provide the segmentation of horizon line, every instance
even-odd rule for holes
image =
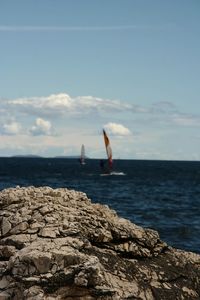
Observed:
[[[14,155],[4,156],[0,155],[0,159],[3,158],[26,158],[35,159],[39,158],[46,159],[76,159],[80,157],[80,155],[62,155],[48,156],[44,156],[35,154],[25,155],[16,155],[18,154]],[[200,160],[190,159],[170,159],[150,158],[122,158],[118,157],[113,159],[115,161],[120,160],[124,160],[151,161],[157,161],[176,162],[200,162]],[[106,160],[108,159],[105,157],[86,157],[86,160],[97,160],[101,159]]]

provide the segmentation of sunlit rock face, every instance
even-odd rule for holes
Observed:
[[[92,203],[84,193],[66,189],[53,189],[49,187],[31,187],[21,188],[17,187],[4,190],[0,192],[0,291],[0,299],[24,299],[35,300],[46,299],[50,300],[57,299],[83,299],[87,300],[100,299],[141,299],[149,300],[158,299],[164,300],[175,299],[200,299],[200,256],[196,254],[174,249],[161,241],[157,232],[149,229],[145,229],[117,216],[116,212],[103,205]]]

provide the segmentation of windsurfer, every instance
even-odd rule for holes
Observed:
[[[103,128],[103,133],[104,141],[106,149],[106,151],[108,159],[106,163],[106,168],[105,165],[104,161],[101,161],[100,164],[101,167],[104,171],[104,173],[109,174],[111,173],[112,167],[112,151],[109,139],[104,129]]]
[[[101,169],[104,174],[110,174],[110,170],[107,164],[108,163],[103,160],[100,160],[99,164]]]

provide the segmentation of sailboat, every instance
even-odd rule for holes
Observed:
[[[103,168],[105,172],[106,170],[106,173],[110,174],[113,166],[112,154],[112,150],[108,136],[105,130],[103,128],[103,134],[105,146],[108,160],[108,165],[105,171],[104,164],[104,163],[102,160],[100,163],[102,170]]]
[[[81,165],[84,165],[85,163],[85,146],[83,145],[81,146],[81,150],[80,159],[79,160]]]
[[[111,146],[110,141],[107,134],[105,130],[103,128],[103,134],[104,140],[107,156],[107,163],[106,167],[105,164],[103,160],[100,161],[100,166],[104,173],[102,174],[101,175],[101,176],[112,175],[126,175],[125,173],[117,171],[113,171],[113,163],[112,154],[112,150]]]

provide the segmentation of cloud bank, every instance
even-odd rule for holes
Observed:
[[[72,114],[77,114],[84,113],[88,114],[93,112],[97,113],[106,112],[106,113],[111,112],[119,112],[126,111],[133,108],[131,104],[120,102],[122,101],[116,100],[104,99],[96,97],[90,96],[81,96],[73,98],[68,95],[69,94],[63,93],[58,94],[54,94],[46,97],[39,97],[23,98],[11,100],[7,101],[7,106],[17,111],[20,111],[24,113],[42,115],[63,115],[71,113]]]
[[[100,132],[103,126],[110,136],[115,155],[122,157],[173,159],[180,159],[180,152],[183,158],[187,158],[189,153],[193,153],[193,157],[198,157],[198,151],[192,151],[200,147],[195,145],[199,142],[200,115],[194,114],[183,113],[169,101],[161,101],[155,102],[151,105],[139,105],[134,101],[128,102],[91,96],[79,96],[73,97],[66,93],[60,93],[42,97],[27,97],[12,99],[0,99],[0,133],[1,137],[0,154],[4,152],[14,154],[14,151],[26,153],[32,151],[32,154],[57,155],[80,153],[80,146],[83,142],[95,158],[104,156],[104,149]],[[120,137],[126,137],[126,149],[120,138]],[[187,138],[187,144],[184,142]]]

